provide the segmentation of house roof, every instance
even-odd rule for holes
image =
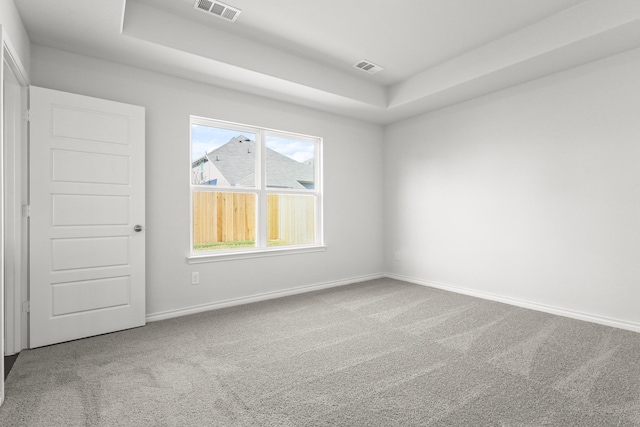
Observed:
[[[256,143],[243,135],[235,137],[225,144],[208,152],[202,157],[192,162],[192,167],[198,166],[202,163],[212,162],[229,183],[232,186],[238,186],[242,187],[253,186],[255,182],[255,163]],[[283,188],[302,189],[307,188],[301,183],[313,183],[314,177],[313,162],[306,161],[301,163],[267,147],[266,156],[267,174],[267,187],[274,188]]]

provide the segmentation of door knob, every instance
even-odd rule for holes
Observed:
[[[138,232],[142,231],[143,227],[140,225],[135,225],[134,227],[134,231],[137,232]]]

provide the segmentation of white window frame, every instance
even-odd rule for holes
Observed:
[[[198,116],[191,116],[189,127],[189,151],[190,219],[190,248],[187,260],[190,264],[293,254],[325,251],[326,247],[324,242],[323,221],[322,138],[312,136],[202,117]],[[254,188],[246,187],[199,185],[193,184],[191,151],[192,143],[192,131],[193,125],[198,125],[228,129],[243,132],[250,132],[256,135],[256,180]],[[255,194],[257,202],[255,220],[256,246],[248,248],[226,249],[207,251],[194,251],[194,244],[193,197],[194,191],[204,191]],[[267,202],[269,194],[313,195],[316,199],[315,214],[315,224],[314,243],[306,244],[268,247]],[[314,189],[298,189],[266,188],[266,136],[272,136],[314,143]]]

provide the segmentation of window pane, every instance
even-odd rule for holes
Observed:
[[[193,124],[191,129],[192,147],[192,184],[197,185],[211,185],[223,187],[255,187],[256,183],[255,171],[256,167],[255,155],[256,147],[256,134],[254,133],[201,125]]]
[[[268,238],[268,246],[310,244],[315,242],[315,210],[316,195],[295,195],[269,194],[267,202]]]
[[[315,146],[313,142],[302,141],[293,139],[289,139],[273,136],[266,136],[266,180],[268,188],[314,189],[314,161]]]
[[[193,191],[193,237],[194,251],[205,251],[251,247],[255,247],[255,233],[256,195],[252,193],[242,193],[202,191]]]

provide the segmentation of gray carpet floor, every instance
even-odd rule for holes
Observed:
[[[1,426],[544,426],[640,426],[640,334],[579,321],[387,279],[383,279],[152,323],[145,327],[22,352],[6,383],[6,401],[0,409]]]

